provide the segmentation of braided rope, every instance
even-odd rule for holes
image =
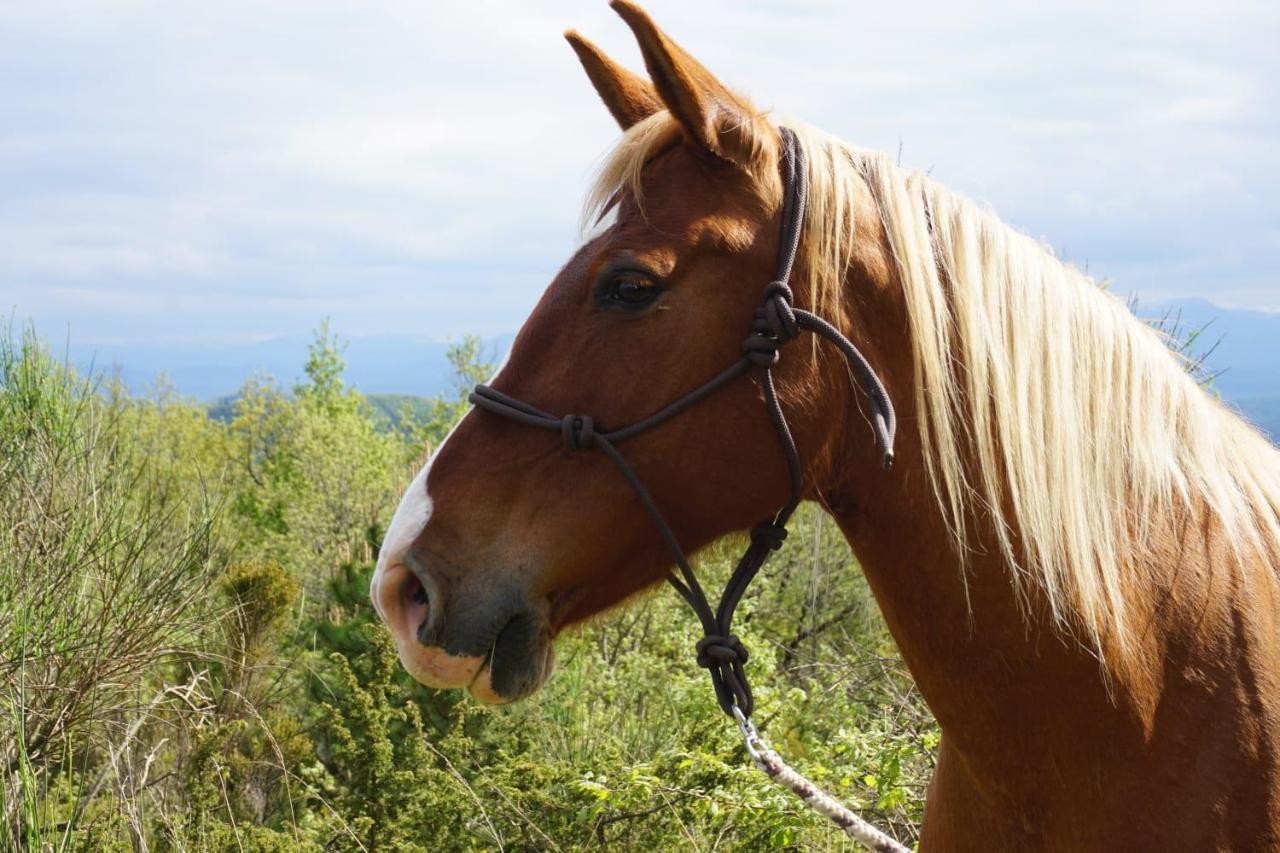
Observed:
[[[789,765],[762,738],[751,720],[735,706],[733,712],[742,734],[747,751],[756,767],[767,774],[771,779],[797,796],[814,811],[827,818],[848,836],[875,853],[909,853],[909,849],[847,808]]]

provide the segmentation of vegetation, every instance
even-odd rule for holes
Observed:
[[[367,601],[368,581],[383,527],[430,442],[438,442],[463,411],[464,389],[489,372],[469,339],[452,350],[458,386],[440,399],[381,412],[343,382],[340,348],[324,327],[311,348],[304,381],[287,391],[265,377],[250,378],[219,418],[162,388],[141,399],[98,377],[78,376],[32,336],[0,339],[0,793],[0,850],[307,850],[850,849],[850,845],[749,765],[733,727],[717,709],[705,673],[693,664],[694,624],[677,598],[663,590],[559,640],[559,670],[542,694],[516,706],[494,709],[410,681]],[[909,842],[914,839],[938,733],[897,658],[857,567],[832,523],[807,507],[792,538],[740,609],[765,732],[797,766]],[[700,556],[700,572],[723,577],[734,549],[724,545]]]

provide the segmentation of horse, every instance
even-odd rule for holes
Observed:
[[[919,844],[924,850],[1280,850],[1280,451],[1197,383],[1163,335],[1094,281],[988,210],[880,153],[860,149],[799,122],[786,123],[805,156],[808,198],[792,281],[794,305],[826,319],[867,355],[897,406],[900,429],[891,470],[871,439],[871,400],[830,347],[790,344],[771,373],[802,464],[802,494],[831,514],[856,556],[894,640],[942,732]],[[565,35],[623,136],[587,195],[586,216],[599,224],[553,279],[520,332],[490,387],[550,412],[592,412],[598,425],[632,424],[697,387],[734,357],[772,275],[784,205],[779,122],[718,80],[629,0],[612,1],[638,41],[648,77],[627,70],[571,29]],[[371,584],[371,600],[393,634],[404,668],[425,685],[466,689],[483,702],[510,702],[534,694],[552,670],[554,638],[568,627],[622,604],[669,576],[672,554],[624,477],[599,453],[576,453],[571,441],[473,407],[411,482],[388,527]],[[788,497],[788,471],[759,381],[744,375],[626,443],[626,457],[683,550],[691,553],[770,516]]]

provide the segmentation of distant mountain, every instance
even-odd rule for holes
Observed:
[[[1216,375],[1214,386],[1223,397],[1243,406],[1246,399],[1280,395],[1280,313],[1237,308],[1225,308],[1203,299],[1185,299],[1140,306],[1136,311],[1139,316],[1155,320],[1167,314],[1178,319],[1185,330],[1204,329],[1195,348],[1199,355],[1207,348],[1217,344],[1206,360],[1207,369]]]
[[[1248,397],[1231,401],[1236,408],[1251,422],[1268,434],[1274,443],[1280,446],[1280,394],[1260,397]]]
[[[70,359],[81,366],[91,362],[100,370],[116,371],[134,392],[144,392],[162,372],[182,394],[213,402],[212,415],[227,416],[230,398],[251,373],[269,373],[287,388],[301,375],[310,337],[300,336],[222,347],[136,344],[127,346],[71,346]],[[1280,442],[1280,313],[1222,307],[1203,299],[1186,299],[1160,303],[1141,304],[1134,310],[1138,316],[1152,320],[1167,316],[1176,318],[1184,329],[1204,329],[1196,348],[1199,352],[1216,343],[1206,367],[1215,374],[1214,389]],[[401,394],[409,398],[431,397],[449,388],[451,372],[446,356],[448,343],[403,336],[352,338],[343,353],[348,365],[346,378],[391,419],[399,409]],[[503,335],[484,341],[485,359],[500,361],[515,336]]]
[[[1185,299],[1136,307],[1135,314],[1149,320],[1168,319],[1177,323],[1184,332],[1201,331],[1190,355],[1205,356],[1205,370],[1213,377],[1212,387],[1248,420],[1268,434],[1275,443],[1280,444],[1280,313],[1237,308],[1226,308],[1203,299]]]
[[[204,400],[215,400],[233,395],[251,374],[269,374],[287,388],[301,375],[311,337],[293,336],[259,342],[221,346],[140,344],[120,345],[69,345],[70,360],[82,368],[92,367],[117,376],[135,393],[145,393],[162,375],[182,394]],[[451,369],[446,357],[449,343],[402,336],[351,338],[342,354],[347,362],[346,381],[368,395],[389,394],[433,396],[449,388]],[[512,334],[484,340],[483,353],[487,360],[499,360],[510,346]]]

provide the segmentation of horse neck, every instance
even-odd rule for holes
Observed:
[[[971,498],[965,517],[969,548],[962,562],[929,478],[916,408],[916,382],[906,298],[882,218],[866,186],[851,192],[857,204],[850,271],[841,293],[845,331],[879,372],[900,413],[895,467],[885,473],[871,441],[865,398],[851,388],[848,372],[837,362],[817,370],[802,395],[817,407],[792,398],[796,420],[815,496],[832,512],[858,558],[900,652],[943,731],[922,846],[966,850],[978,838],[986,849],[1044,848],[1043,839],[1056,833],[1063,849],[1153,849],[1152,838],[1174,839],[1189,849],[1221,847],[1232,827],[1271,826],[1280,840],[1275,794],[1280,788],[1280,597],[1276,554],[1247,554],[1238,534],[1228,535],[1200,500],[1143,516],[1143,539],[1114,568],[1128,623],[1127,644],[1118,643],[1114,626],[1093,620],[1101,647],[1093,647],[1059,622],[1034,580],[1018,586],[1028,594],[1023,602],[982,502]],[[962,425],[953,450],[969,472],[977,469]],[[1273,452],[1259,446],[1257,463],[1274,465]],[[1015,554],[1021,543],[1015,528],[1007,543]],[[1116,507],[1151,505],[1112,497]],[[1234,811],[1214,810],[1230,798]],[[1256,452],[1247,440],[1235,452]],[[1182,785],[1193,767],[1196,785]]]
[[[1127,589],[1133,623],[1142,627],[1123,661],[1096,649],[1054,620],[1047,605],[1032,589],[1030,602],[1020,602],[988,518],[977,508],[969,513],[972,551],[962,563],[928,478],[912,390],[915,379],[908,345],[876,331],[906,328],[901,307],[887,302],[850,313],[874,322],[875,328],[852,328],[851,335],[876,366],[899,409],[901,427],[893,471],[881,472],[867,436],[865,401],[852,394],[840,400],[843,422],[824,458],[831,460],[816,484],[818,495],[840,526],[857,557],[904,660],[944,732],[944,743],[961,756],[973,783],[1025,799],[1046,784],[1037,756],[1054,764],[1057,784],[1075,774],[1083,783],[1115,754],[1144,754],[1175,672],[1222,672],[1229,681],[1248,644],[1242,633],[1274,632],[1278,625],[1260,625],[1240,604],[1252,597],[1276,599],[1274,573],[1243,571],[1220,532],[1197,511],[1154,525],[1150,550],[1134,558]],[[825,393],[848,386],[847,373],[834,373]],[[891,287],[868,288],[863,281],[855,288],[862,293],[892,293]]]
[[[854,394],[839,397],[843,421],[822,458],[830,461],[815,490],[850,542],[901,654],[952,747],[965,754],[970,769],[988,785],[1033,785],[1035,780],[1018,781],[1028,770],[1028,754],[1052,748],[1046,730],[1098,743],[1135,742],[1148,730],[1158,701],[1161,661],[1170,637],[1150,631],[1124,667],[1103,666],[1096,651],[1054,622],[1044,601],[1020,602],[988,518],[979,511],[970,512],[971,553],[961,562],[925,469],[924,448],[916,424],[913,363],[905,336],[878,336],[873,330],[854,328],[850,335],[876,365],[899,410],[896,461],[891,471],[882,471],[868,435],[865,401]],[[877,306],[860,305],[859,315],[873,317],[876,329],[906,329],[902,308],[887,301]],[[1154,576],[1187,558],[1170,537],[1156,557],[1167,565],[1144,566],[1143,573]],[[1134,618],[1147,625],[1155,618],[1157,599],[1152,589],[1142,589],[1134,601]],[[848,288],[862,295],[892,291],[861,282]],[[826,393],[847,385],[847,374],[836,370]]]

